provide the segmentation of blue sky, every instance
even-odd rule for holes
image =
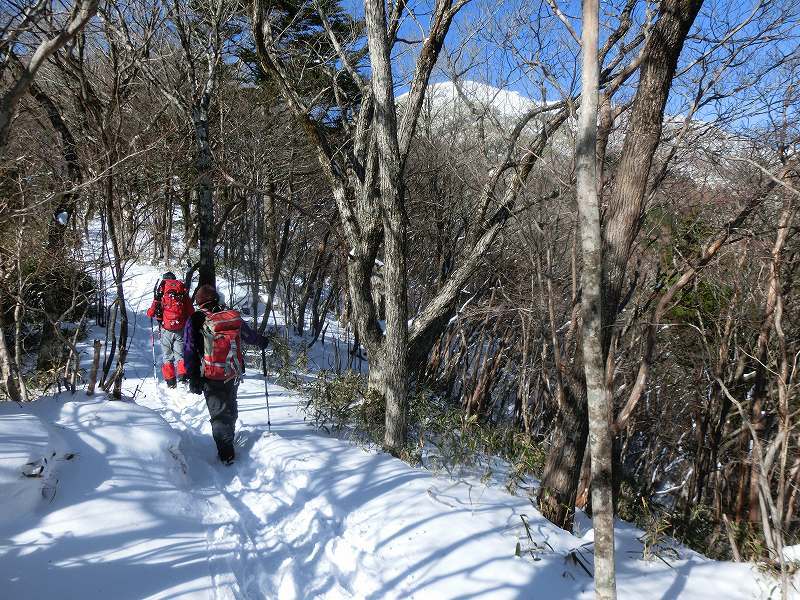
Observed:
[[[699,111],[698,116],[707,119],[733,111],[756,113],[754,92],[759,91],[762,103],[766,103],[766,94],[781,93],[785,71],[767,69],[777,56],[798,58],[800,31],[797,21],[800,3],[789,0],[757,1],[706,0],[682,55],[679,71],[692,64],[692,68],[682,73],[674,85],[667,111],[674,115],[684,113],[699,86],[715,80],[715,84],[709,92],[722,96]],[[535,99],[558,99],[566,91],[579,89],[578,47],[563,24],[553,14],[545,0],[533,0],[529,2],[494,0],[471,0],[455,19],[447,39],[446,48],[452,52],[460,47],[460,66],[466,69],[464,77],[506,87]],[[421,39],[421,27],[427,30],[432,1],[413,0],[408,4],[416,19],[406,18],[401,31],[402,39],[414,41]],[[408,44],[398,43],[395,49],[397,94],[407,91],[404,82],[413,63]],[[601,46],[618,21],[616,17],[626,0],[601,1]],[[558,6],[580,36],[580,1],[561,0]],[[635,23],[627,37],[629,41],[646,18],[647,3],[639,2],[632,15]],[[751,21],[730,37],[723,46],[704,56],[714,42],[723,39],[734,28],[752,16]],[[344,6],[357,15],[363,15],[363,1],[345,0]],[[758,33],[770,35],[766,42],[746,48],[745,43]],[[446,66],[443,62],[434,73],[433,81],[447,80]],[[543,84],[542,69],[533,65],[538,59],[552,78]],[[716,70],[729,59],[732,64],[715,79]],[[635,76],[621,96],[633,94]],[[782,26],[767,27],[787,17]],[[734,121],[742,123],[743,116],[737,115]],[[694,64],[699,57],[705,57],[700,63]],[[606,62],[615,57],[612,51]]]

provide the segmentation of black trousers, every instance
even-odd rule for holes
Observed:
[[[220,460],[234,459],[234,427],[238,416],[237,393],[238,383],[234,380],[226,382],[210,380],[204,380],[203,389],[212,427],[212,435],[217,447]]]

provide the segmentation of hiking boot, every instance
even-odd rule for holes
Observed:
[[[175,378],[170,378],[172,379],[167,379],[166,382],[168,388],[174,389],[177,387],[177,383]]]
[[[235,457],[235,453],[232,447],[223,451],[218,454],[220,460],[225,466],[231,465],[234,461]]]

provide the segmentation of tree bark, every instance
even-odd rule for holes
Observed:
[[[121,399],[121,384],[124,377],[124,369],[127,357],[128,345],[127,346],[129,322],[123,283],[124,277],[124,260],[122,250],[123,245],[120,239],[116,223],[117,223],[113,168],[114,160],[113,152],[109,151],[109,161],[108,174],[106,178],[106,221],[112,249],[112,268],[117,294],[117,306],[120,318],[120,328],[118,342],[117,366],[111,380],[104,385],[105,392],[110,389],[110,382],[115,383],[112,395],[114,399]]]
[[[0,310],[0,377],[2,377],[1,383],[10,400],[20,402],[22,399],[18,385],[15,376],[15,371],[14,362],[11,356],[6,339],[4,328],[5,323],[2,314],[2,310]]]
[[[599,74],[598,49],[599,15],[598,0],[583,0],[582,49],[582,89],[576,149],[576,192],[580,226],[583,266],[581,272],[582,347],[588,406],[592,512],[594,536],[595,597],[600,600],[616,600],[614,554],[614,509],[612,495],[612,460],[611,405],[609,392],[606,386],[605,365],[601,336],[602,318],[602,246],[599,207],[596,151]]]
[[[306,278],[302,294],[297,304],[297,312],[296,333],[302,336],[305,328],[305,315],[309,301],[314,294],[318,299],[318,291],[322,284],[319,280],[320,277],[324,277],[325,268],[332,254],[328,251],[328,242],[331,231],[330,227],[324,234],[322,239],[319,244],[312,267]]]
[[[768,356],[771,335],[773,328],[780,334],[780,325],[775,322],[782,306],[780,272],[783,248],[787,238],[791,221],[794,213],[794,196],[790,193],[786,198],[778,222],[778,229],[770,256],[768,285],[763,316],[758,338],[755,365],[756,372],[751,410],[752,434],[761,438],[768,427],[764,407],[767,402],[768,374],[769,361]],[[755,460],[755,452],[751,449],[750,479],[749,521],[758,524],[762,519],[761,505],[764,500],[759,497],[761,491],[759,483],[761,465]],[[781,384],[779,375],[777,377],[779,390],[784,388],[786,379]]]
[[[406,222],[403,203],[404,195],[391,64],[384,0],[366,0],[365,5],[365,16],[372,70],[372,87],[375,106],[375,118],[373,122],[377,142],[380,179],[380,200],[384,233],[386,312],[386,331],[380,352],[383,363],[383,391],[386,401],[386,429],[383,446],[390,452],[397,454],[405,443],[408,376],[407,362],[408,348],[407,276],[406,259]]]
[[[548,454],[546,459],[538,501],[539,509],[545,517],[556,525],[568,531],[572,531],[574,516],[574,510],[582,463],[588,436],[588,421],[586,399],[575,394],[571,386],[565,386],[564,403],[556,418]],[[573,368],[580,369],[579,363]],[[576,358],[576,363],[581,362]]]
[[[279,252],[272,262],[272,270],[269,282],[269,288],[264,310],[258,331],[263,334],[266,330],[269,319],[269,315],[272,310],[283,263],[287,255],[291,221],[287,218],[284,222],[281,236]]]
[[[644,49],[644,56],[640,70],[639,80],[620,162],[615,174],[615,183],[608,203],[603,230],[603,286],[604,294],[602,311],[603,319],[602,336],[604,353],[608,352],[615,322],[620,309],[619,303],[626,270],[644,213],[644,202],[652,160],[660,140],[664,110],[678,62],[685,40],[704,0],[666,0],[660,4],[658,19]]]
[[[93,395],[95,389],[100,358],[101,347],[101,343],[99,339],[95,339],[93,346],[93,359],[88,381],[86,393],[89,396]]]
[[[199,286],[209,284],[213,286],[216,284],[214,255],[215,249],[215,230],[213,196],[214,191],[211,173],[213,166],[213,160],[209,140],[209,132],[208,109],[210,101],[210,94],[204,93],[192,108],[192,119],[194,124],[196,149],[195,166],[197,179],[195,188],[198,219],[198,234],[200,250]]]
[[[633,244],[641,222],[649,172],[660,137],[664,109],[683,44],[703,0],[664,0],[659,9],[659,17],[644,49],[639,81],[621,158],[602,230],[601,258],[602,262],[601,285],[602,295],[600,308],[602,353],[604,369],[607,361],[615,321],[619,311],[620,293]],[[542,481],[542,512],[561,527],[571,528],[574,507],[588,428],[578,421],[586,416],[585,380],[580,365],[584,359],[576,357],[571,371],[572,377],[566,395],[572,400],[564,403],[561,417],[557,419]],[[576,473],[564,473],[563,469],[574,469]]]

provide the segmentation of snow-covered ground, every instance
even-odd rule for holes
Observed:
[[[470,479],[451,480],[322,433],[304,424],[296,393],[270,383],[271,433],[268,429],[263,377],[250,372],[240,388],[236,463],[228,468],[218,463],[203,398],[153,383],[150,326],[144,315],[158,271],[150,267],[133,266],[125,289],[136,320],[124,388],[128,401],[64,394],[21,406],[6,402],[0,409],[0,598],[128,599],[155,598],[544,598],[593,598],[592,580],[572,555],[591,565],[591,523],[582,523],[583,537],[575,537],[550,525],[526,499]],[[752,565],[714,562],[682,548],[678,561],[642,560],[638,529],[620,522],[618,533],[618,582],[620,598],[766,598],[775,587]],[[523,516],[531,529],[532,544],[522,523]],[[523,556],[514,555],[519,541]]]

